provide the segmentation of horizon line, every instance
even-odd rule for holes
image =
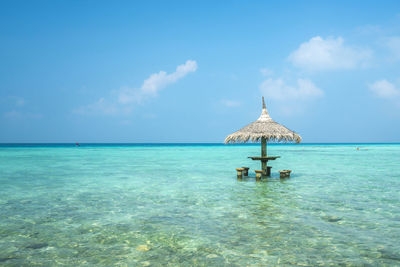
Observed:
[[[224,142],[0,142],[0,145],[38,145],[42,144],[55,145],[73,145],[80,144],[78,145],[98,144],[102,144],[119,145],[117,144],[126,145],[155,145],[159,144],[164,145],[168,145],[191,144],[204,144],[227,145],[255,145],[260,143],[258,142],[234,143],[225,144]],[[313,144],[400,144],[400,142],[303,142],[299,143],[285,142],[272,142],[268,145],[290,145]]]

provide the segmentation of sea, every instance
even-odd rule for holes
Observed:
[[[79,144],[0,144],[0,266],[331,266],[400,266],[400,144],[268,144],[267,155],[281,157],[268,163],[272,168],[272,176],[257,183],[254,170],[261,169],[260,161],[252,161],[248,156],[260,156],[260,144],[233,145],[215,144]],[[249,166],[249,177],[237,180],[236,167]],[[290,178],[280,179],[279,170],[292,169]]]

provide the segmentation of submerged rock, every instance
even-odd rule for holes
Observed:
[[[49,246],[48,245],[47,243],[35,243],[37,244],[33,244],[26,246],[26,248],[31,249],[39,249],[45,247]]]
[[[5,258],[0,258],[0,263],[3,262],[10,260],[15,259],[14,257],[3,257]]]
[[[205,257],[207,258],[216,258],[219,256],[215,254],[210,254]]]
[[[391,251],[393,250],[384,249],[380,249],[377,251],[381,253],[381,258],[397,261],[400,261],[400,254],[397,252]]]
[[[333,216],[324,216],[323,219],[329,222],[337,222],[342,220],[342,219],[341,217]]]
[[[143,252],[146,252],[150,250],[150,247],[147,245],[140,245],[136,247],[136,250]]]

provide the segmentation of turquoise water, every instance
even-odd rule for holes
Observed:
[[[95,266],[268,266],[291,265],[309,266],[324,265],[374,266],[381,265],[391,266],[400,264],[400,144],[307,145],[277,145],[268,147],[268,154],[282,156],[272,163],[272,177],[257,183],[253,177],[237,182],[235,168],[248,165],[250,169],[250,176],[255,176],[254,169],[260,169],[259,163],[246,158],[259,155],[261,147],[252,145],[143,145],[31,146],[0,146],[0,265],[9,266]],[[292,169],[292,177],[281,181],[278,173],[279,169]]]

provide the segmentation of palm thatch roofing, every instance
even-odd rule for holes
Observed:
[[[293,142],[300,143],[302,139],[300,135],[295,132],[276,122],[272,120],[267,111],[263,97],[262,99],[263,105],[261,116],[255,121],[230,135],[225,138],[225,143],[233,143],[242,142],[244,143],[250,141],[254,142],[258,142],[265,137],[266,141],[285,142]]]

